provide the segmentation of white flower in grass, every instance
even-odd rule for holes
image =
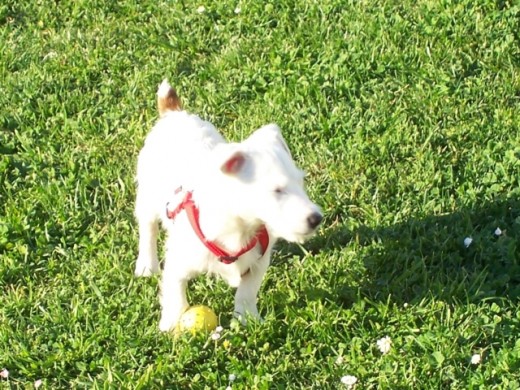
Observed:
[[[474,354],[471,358],[471,364],[476,365],[480,364],[481,360],[481,355],[479,354]]]
[[[4,370],[3,368],[1,372],[0,370],[0,377],[4,379],[8,379],[9,377],[9,372],[8,370],[4,368]]]
[[[202,5],[197,8],[197,12],[200,14],[204,13],[206,10],[206,8]]]
[[[355,384],[356,384],[357,380],[358,379],[354,376],[350,375],[346,375],[341,378],[341,383],[345,385],[347,388],[348,389],[352,389]]]
[[[232,390],[232,387],[229,385],[228,385],[225,390]]]
[[[391,348],[391,340],[389,336],[386,336],[376,341],[376,343],[379,349],[382,354],[385,354],[389,352]]]
[[[215,330],[215,332],[220,333],[223,331],[223,327],[221,326],[217,326]]]
[[[234,382],[236,379],[236,375],[234,374],[230,374],[228,378],[229,382]]]
[[[43,380],[39,379],[35,381],[34,384],[34,388],[37,389],[42,385],[42,381]]]
[[[498,226],[494,232],[495,236],[499,236],[502,235],[502,231]]]
[[[214,332],[213,334],[212,332],[211,339],[215,341],[220,339],[221,337],[220,333],[216,332]]]
[[[473,240],[471,237],[466,237],[464,240],[464,246],[467,248],[472,244]]]
[[[241,10],[242,9],[238,6],[237,6],[234,11],[235,14],[240,14]]]
[[[54,51],[50,51],[50,52],[46,54],[43,58],[43,61],[57,57],[57,53]]]

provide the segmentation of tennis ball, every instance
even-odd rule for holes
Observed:
[[[214,331],[218,324],[218,318],[212,309],[203,305],[198,305],[188,308],[182,315],[178,323],[176,331],[181,332],[188,331],[194,334],[201,331],[208,332]]]

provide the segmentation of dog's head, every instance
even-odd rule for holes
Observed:
[[[279,127],[272,124],[260,128],[244,141],[240,143],[222,145],[218,153],[220,171],[226,178],[226,194],[236,209],[239,217],[250,223],[260,223],[265,224],[271,233],[276,236],[292,242],[302,242],[313,234],[323,218],[319,207],[310,200],[304,188],[304,173],[296,167],[288,147],[282,136]]]

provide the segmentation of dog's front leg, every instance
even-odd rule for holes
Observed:
[[[159,329],[162,331],[168,331],[174,328],[183,312],[189,307],[186,294],[188,279],[176,273],[170,274],[166,268],[163,273],[163,277],[161,283],[161,296],[160,300],[161,304],[161,318],[159,324]]]
[[[270,262],[270,254],[266,253],[250,270],[249,272],[242,277],[237,289],[235,296],[235,316],[244,324],[248,315],[255,319],[261,320],[257,307],[257,296],[261,286],[262,281]]]

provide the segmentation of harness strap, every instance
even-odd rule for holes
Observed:
[[[262,226],[248,244],[248,245],[235,254],[231,254],[223,249],[215,242],[207,239],[201,229],[199,221],[199,209],[195,204],[192,197],[192,192],[188,191],[179,205],[173,210],[167,210],[167,217],[173,220],[183,209],[186,213],[189,221],[195,233],[208,250],[216,256],[220,262],[227,264],[231,264],[237,261],[239,257],[254,248],[259,242],[261,249],[262,256],[266,251],[269,244],[269,235],[265,226]],[[181,191],[179,189],[176,193]]]

